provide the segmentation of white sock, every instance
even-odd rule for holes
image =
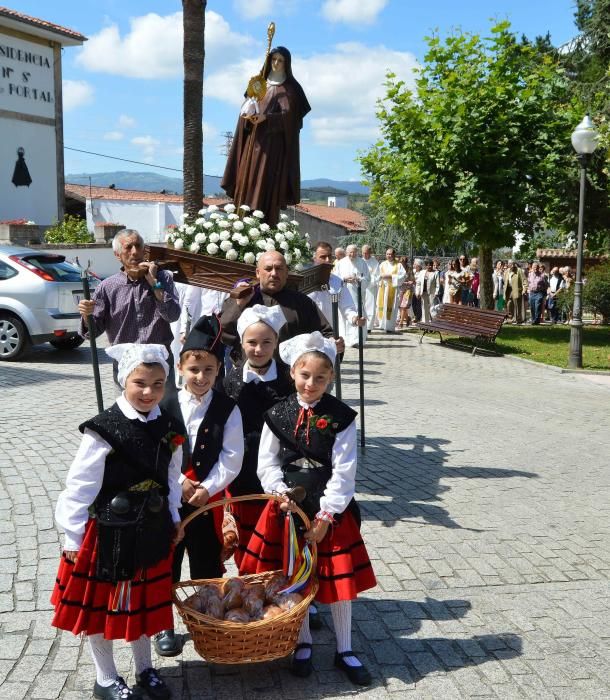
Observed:
[[[312,644],[312,638],[309,626],[309,621],[308,616],[306,614],[300,631],[297,643],[299,644],[303,643]],[[311,655],[311,649],[306,648],[304,649],[300,649],[296,652],[295,657],[298,660],[303,660],[308,659]]]
[[[330,608],[332,616],[335,632],[337,645],[337,651],[340,653],[351,651],[351,609],[352,607],[351,600],[343,600],[330,604]],[[350,666],[361,666],[360,661],[354,656],[343,657],[343,661]]]
[[[113,656],[113,642],[104,638],[103,634],[88,635],[89,646],[96,670],[96,675],[97,683],[103,687],[110,687],[117,678],[118,675]]]
[[[132,650],[136,674],[140,674],[145,670],[152,667],[151,648],[150,638],[143,634],[140,638],[130,643]]]

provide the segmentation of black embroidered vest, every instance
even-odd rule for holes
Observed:
[[[243,364],[234,367],[225,379],[224,386],[227,395],[235,401],[240,409],[243,421],[245,449],[242,468],[238,476],[230,485],[230,493],[235,496],[262,492],[262,487],[257,476],[258,452],[261,434],[264,423],[264,413],[280,401],[285,398],[294,390],[289,380],[282,376],[268,382],[255,382],[243,383]]]
[[[186,473],[190,465],[194,471],[198,481],[202,481],[206,478],[217,461],[222,450],[224,435],[224,427],[232,411],[236,404],[232,399],[212,389],[212,399],[205,416],[198,429],[197,438],[192,454],[189,455],[190,447],[188,439],[183,446],[183,459],[182,472]],[[180,426],[178,431],[187,436],[187,432],[182,415],[178,399],[176,395],[163,400],[162,405]]]

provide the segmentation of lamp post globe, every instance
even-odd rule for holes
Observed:
[[[576,274],[574,286],[574,300],[572,318],[570,325],[570,342],[568,364],[569,368],[582,368],[582,271],[584,240],[584,207],[586,183],[586,170],[592,154],[597,147],[599,136],[589,116],[587,114],[575,129],[571,136],[571,142],[577,154],[577,158],[580,166],[580,184]]]

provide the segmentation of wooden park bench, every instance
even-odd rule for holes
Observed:
[[[507,316],[505,312],[494,311],[454,304],[442,304],[439,309],[437,315],[428,323],[422,322],[418,324],[418,329],[423,331],[420,340],[420,344],[425,334],[431,332],[439,333],[441,343],[449,343],[443,339],[443,333],[464,338],[473,338],[475,342],[472,352],[472,356],[476,354],[477,349],[482,349],[477,346],[477,341],[493,344]]]

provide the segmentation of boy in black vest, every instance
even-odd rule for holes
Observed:
[[[241,412],[233,400],[213,389],[222,364],[224,348],[221,342],[221,324],[216,316],[203,316],[196,323],[183,345],[177,367],[185,382],[185,387],[174,397],[170,396],[164,404],[165,411],[182,424],[189,441],[182,447],[184,455],[181,478],[183,503],[180,513],[182,520],[209,501],[223,497],[224,490],[240,472],[244,451],[244,442]],[[173,582],[179,581],[185,548],[188,555],[191,579],[220,578],[225,571],[221,560],[222,538],[221,528],[222,510],[217,508],[194,519],[186,528],[184,538],[175,549],[173,567]],[[177,641],[173,630],[166,630],[155,637],[155,649],[160,656],[173,656],[181,653],[181,646]]]

